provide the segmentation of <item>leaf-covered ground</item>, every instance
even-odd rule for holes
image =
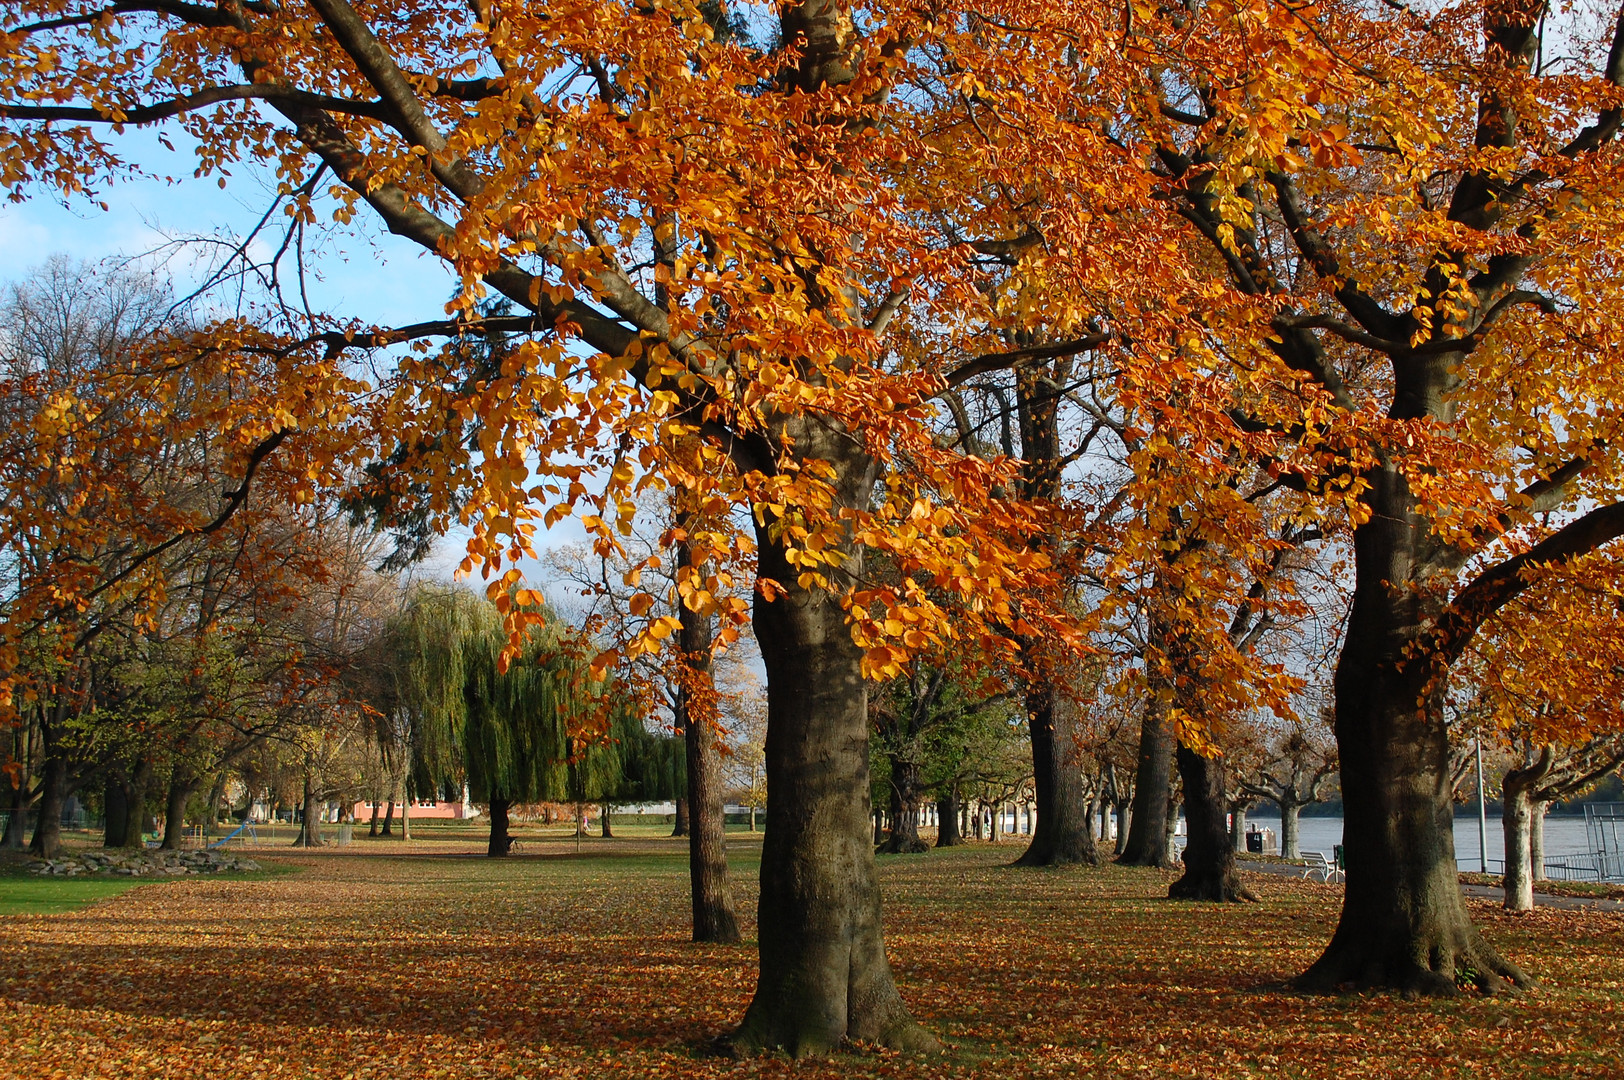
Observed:
[[[528,854],[501,863],[469,855],[471,841],[357,844],[340,852],[276,856],[303,871],[254,880],[184,879],[144,887],[72,914],[0,917],[0,1074],[40,1080],[56,1077],[961,1077],[1093,1076],[1296,1077],[1619,1077],[1624,1066],[1624,916],[1547,910],[1512,919],[1481,903],[1473,911],[1487,933],[1542,981],[1540,991],[1513,999],[1413,1003],[1389,997],[1306,997],[1275,988],[1313,958],[1334,923],[1338,888],[1260,876],[1252,883],[1266,903],[1238,908],[1162,901],[1167,877],[1149,870],[1011,870],[1012,845],[882,859],[890,949],[899,983],[919,1018],[951,1045],[949,1056],[931,1061],[852,1053],[812,1062],[718,1058],[709,1047],[741,1014],[753,984],[754,949],[697,946],[686,941],[687,885],[680,840],[592,840],[579,858],[566,843],[527,844]],[[732,836],[740,901],[753,914],[754,848]]]

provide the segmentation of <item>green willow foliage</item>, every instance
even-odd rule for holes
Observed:
[[[551,615],[531,635],[522,654],[502,672],[498,660],[508,638],[498,611],[488,600],[461,588],[419,584],[388,631],[396,677],[391,708],[383,723],[408,750],[420,790],[457,789],[466,781],[474,800],[612,802],[632,802],[673,797],[681,781],[678,740],[650,733],[637,710],[635,698],[615,681],[594,681],[567,638],[571,631]]]

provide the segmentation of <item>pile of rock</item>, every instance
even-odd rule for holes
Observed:
[[[254,860],[234,854],[217,850],[197,850],[175,851],[117,849],[80,852],[50,860],[36,861],[32,872],[41,875],[74,876],[92,874],[106,874],[130,876],[173,876],[216,873],[230,871],[257,871],[262,867]]]

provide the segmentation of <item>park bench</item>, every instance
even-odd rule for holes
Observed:
[[[1305,868],[1302,876],[1304,880],[1316,880],[1320,882],[1341,882],[1345,880],[1344,872],[1333,863],[1324,853],[1311,851],[1304,854]]]

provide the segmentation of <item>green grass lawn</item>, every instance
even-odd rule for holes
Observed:
[[[151,882],[128,878],[106,877],[42,877],[31,874],[0,873],[0,916],[45,914],[71,911],[86,905],[118,895],[131,889]]]
[[[480,857],[482,836],[467,828],[313,852],[261,846],[253,857],[302,873],[174,878],[77,911],[0,922],[0,1076],[302,1080],[324,1078],[755,1080],[1127,1078],[1497,1080],[1618,1080],[1624,1032],[1624,918],[1607,913],[1546,910],[1514,917],[1483,901],[1469,905],[1485,935],[1542,982],[1539,990],[1506,998],[1408,1001],[1389,995],[1302,996],[1283,987],[1322,950],[1336,922],[1341,887],[1255,874],[1260,905],[1170,903],[1165,872],[1115,867],[1014,870],[1015,843],[879,859],[889,956],[899,989],[917,1018],[947,1044],[946,1056],[928,1062],[857,1050],[810,1062],[718,1057],[711,1048],[741,1017],[755,985],[755,941],[731,948],[690,942],[685,842],[655,835],[574,841],[533,832],[524,853],[501,861]],[[754,939],[759,837],[729,837],[735,899],[746,937]]]
[[[0,859],[0,917],[12,915],[37,915],[69,912],[141,887],[164,887],[184,878],[156,877],[137,877],[114,875],[40,876],[29,871],[31,859],[23,853],[7,852]],[[239,880],[262,880],[297,872],[300,867],[272,863],[255,873],[237,873],[229,875]],[[68,848],[68,856],[79,847],[93,846],[82,840]]]

